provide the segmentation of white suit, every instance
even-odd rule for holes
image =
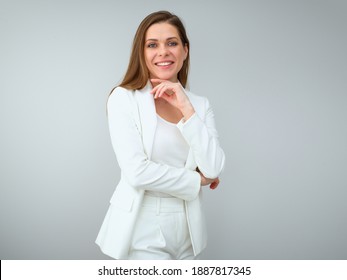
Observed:
[[[96,242],[104,253],[116,259],[127,259],[133,231],[145,190],[164,192],[184,200],[188,225],[193,249],[196,256],[206,247],[207,235],[201,202],[200,174],[195,171],[197,166],[206,178],[217,178],[224,167],[225,155],[219,145],[218,136],[215,126],[213,113],[206,98],[200,97],[188,92],[187,95],[196,113],[186,121],[180,121],[177,125],[190,148],[186,163],[184,168],[176,168],[151,161],[151,154],[157,119],[153,96],[150,92],[151,86],[149,82],[146,87],[141,90],[128,90],[120,87],[116,88],[109,98],[108,103],[108,115],[111,140],[121,171],[121,178],[110,201],[110,206],[100,230]]]

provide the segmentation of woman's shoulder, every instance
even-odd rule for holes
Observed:
[[[112,99],[118,99],[116,100],[122,99],[126,99],[135,91],[119,86],[115,86],[111,91],[109,95],[109,100]]]
[[[132,102],[130,101],[133,91],[134,90],[130,90],[123,87],[117,86],[112,89],[108,97],[107,103],[108,105],[108,107],[119,107],[130,106]]]
[[[117,87],[114,87],[111,91],[109,96],[111,97],[112,96],[120,95],[129,94],[134,91],[132,90],[130,90],[120,86],[115,86]]]

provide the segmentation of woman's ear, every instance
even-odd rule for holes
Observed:
[[[189,45],[185,44],[184,49],[185,53],[185,57],[184,60],[186,59],[188,55],[188,50],[189,52],[188,47],[188,46]]]

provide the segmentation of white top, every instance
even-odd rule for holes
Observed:
[[[151,160],[154,162],[163,164],[168,165],[173,167],[182,168],[185,166],[186,160],[188,156],[189,150],[189,146],[183,137],[179,129],[175,123],[169,122],[158,115],[157,116],[157,125],[153,143],[153,146]],[[172,197],[171,195],[161,192],[150,191],[146,190],[146,195],[161,197]]]

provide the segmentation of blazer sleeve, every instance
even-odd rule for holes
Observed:
[[[224,169],[225,160],[225,156],[224,152],[220,146],[218,138],[218,133],[216,129],[213,110],[212,109],[207,98],[203,98],[205,105],[205,118],[203,121],[197,113],[190,117],[187,121],[181,120],[177,125],[183,136],[190,146],[193,152],[194,157],[198,167],[202,174],[207,178],[217,178]]]
[[[195,199],[199,195],[201,178],[198,172],[184,168],[175,168],[167,165],[155,163],[149,159],[144,150],[141,133],[136,123],[135,118],[134,106],[130,99],[129,92],[122,88],[117,88],[110,96],[107,103],[107,107],[109,128],[112,145],[115,152],[118,163],[121,169],[122,175],[131,186],[137,189],[149,190],[163,192],[188,201]]]

